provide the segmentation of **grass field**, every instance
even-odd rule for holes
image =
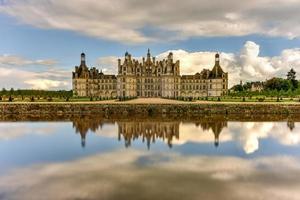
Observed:
[[[11,102],[8,97],[4,98],[2,96],[2,100],[0,100],[0,103],[38,103],[38,102],[45,103],[64,103],[62,102],[69,103],[73,103],[71,102],[78,103],[82,102],[89,103],[87,102],[94,103],[98,102],[99,103],[104,102],[102,103],[112,102],[119,103],[123,102],[138,103],[154,103],[152,102],[159,103],[176,103],[174,102],[181,103],[248,103],[256,103],[254,102],[261,103],[267,102],[278,103],[300,103],[299,98],[287,98],[267,97],[261,96],[251,97],[236,97],[227,96],[219,98],[217,97],[212,98],[212,97],[207,98],[193,99],[185,98],[187,99],[182,100],[159,98],[141,98],[123,101],[119,101],[118,99],[110,99],[104,98],[106,99],[93,98],[92,101],[90,97],[82,98],[75,98],[73,97],[68,99],[64,98],[54,98],[50,99],[44,98],[36,98],[32,99],[31,97],[23,98],[16,98],[15,96]]]

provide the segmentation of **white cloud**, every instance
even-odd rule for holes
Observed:
[[[51,89],[55,90],[60,89],[71,89],[71,71],[67,71],[60,69],[57,65],[58,61],[51,59],[42,59],[34,60],[22,57],[23,56],[3,54],[5,55],[0,55],[0,81],[1,87],[8,89],[12,88],[19,89],[27,88],[34,89],[42,89],[46,90]]]
[[[64,88],[69,85],[67,81],[60,81],[45,79],[35,79],[31,80],[28,80],[24,81],[26,85],[27,84],[31,86],[31,88],[46,90],[50,88],[56,88],[56,89],[60,88]]]
[[[92,0],[88,1],[78,0],[73,0],[72,2],[56,0],[28,0],[24,1],[14,0],[5,0],[0,7],[0,12],[5,13],[18,19],[20,22],[32,25],[40,28],[69,30],[90,36],[128,43],[141,43],[154,41],[173,40],[179,40],[195,36],[239,36],[251,34],[263,34],[273,36],[281,36],[291,38],[299,37],[300,33],[300,28],[298,25],[300,2],[296,0],[269,0],[251,1],[229,0],[223,2],[217,1],[195,0],[187,0],[183,1],[167,0],[138,1],[134,0],[118,0],[114,1],[106,0]]]
[[[239,83],[240,80],[247,81],[262,81],[276,76],[281,77],[285,77],[289,69],[293,67],[296,72],[300,73],[300,48],[290,49],[284,49],[279,56],[269,57],[260,56],[260,45],[248,40],[237,54],[226,52],[221,52],[221,65],[224,71],[229,73],[229,86]],[[71,89],[71,71],[61,70],[55,67],[57,61],[52,59],[38,60],[34,61],[17,56],[11,56],[5,55],[0,57],[0,66],[2,70],[0,82],[3,86],[8,88],[13,87],[21,88],[26,87],[34,88]],[[170,50],[156,55],[157,60],[165,59],[170,51],[173,52],[175,60],[180,60],[181,68],[181,74],[194,74],[202,71],[203,68],[212,69],[214,62],[214,57],[216,52],[190,52],[180,49],[176,50]],[[95,64],[107,74],[117,74],[117,61],[118,57],[115,56],[99,57]],[[26,70],[19,66],[32,66],[43,65],[47,66],[43,72],[39,73]],[[19,78],[13,80],[10,78],[14,76]],[[141,61],[141,57],[134,57],[137,59]]]
[[[229,85],[230,87],[240,82],[240,80],[247,81],[262,81],[276,76],[284,78],[292,66],[296,71],[300,73],[300,48],[290,49],[284,49],[279,56],[269,57],[264,57],[260,56],[260,45],[248,40],[238,53],[221,52],[221,65],[224,71],[229,73]],[[216,52],[190,52],[180,49],[176,50],[169,50],[158,55],[156,55],[158,61],[166,58],[168,54],[172,51],[175,60],[180,60],[181,74],[194,74],[201,71],[205,68],[208,69],[212,69],[214,65],[214,57]],[[102,57],[98,58],[97,64],[102,68],[105,73],[117,73],[117,61],[118,57],[112,56],[107,57]],[[141,58],[134,58],[141,60]]]
[[[22,57],[13,55],[3,54],[5,55],[0,55],[0,65],[3,66],[21,66],[34,65],[51,66],[57,64],[57,61],[52,59],[40,60],[32,60],[26,59]]]

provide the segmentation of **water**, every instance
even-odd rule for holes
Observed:
[[[176,119],[171,117],[157,118],[147,118],[133,117],[129,119],[111,119],[89,116],[62,119],[32,120],[13,121],[7,120],[0,123],[0,199],[256,199],[300,199],[300,121],[296,119],[272,117],[261,119],[242,119],[238,117],[226,118],[220,116]]]

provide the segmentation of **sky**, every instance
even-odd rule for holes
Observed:
[[[50,90],[71,89],[71,76],[75,66],[80,64],[80,54],[85,51],[88,66],[102,69],[104,73],[116,73],[117,59],[122,58],[127,50],[134,57],[141,59],[147,53],[147,49],[151,48],[151,54],[159,59],[164,59],[169,51],[173,52],[175,59],[179,59],[181,64],[181,74],[193,74],[205,68],[210,69],[214,66],[214,54],[218,51],[221,55],[221,65],[224,71],[229,72],[229,86],[246,81],[261,81],[274,77],[285,77],[289,68],[294,68],[296,72],[300,74],[300,28],[299,24],[300,14],[300,0],[229,0],[225,1],[213,0],[187,0],[179,2],[175,0],[112,0],[74,0],[70,1],[50,0],[0,0],[0,87],[8,89],[13,88],[52,89]]]

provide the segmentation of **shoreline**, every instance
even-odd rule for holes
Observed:
[[[189,102],[184,102],[166,99],[147,99],[147,102],[143,99],[139,99],[123,102],[117,102],[113,100],[108,101],[92,102],[8,102],[0,102],[0,115],[25,115],[23,114],[32,115],[54,115],[77,114],[117,115],[123,116],[138,115],[146,116],[157,115],[174,115],[178,116],[195,115],[206,115],[213,114],[228,115],[235,114],[250,115],[273,114],[282,114],[286,115],[293,114],[300,114],[300,103],[288,102],[207,102],[203,101]]]

